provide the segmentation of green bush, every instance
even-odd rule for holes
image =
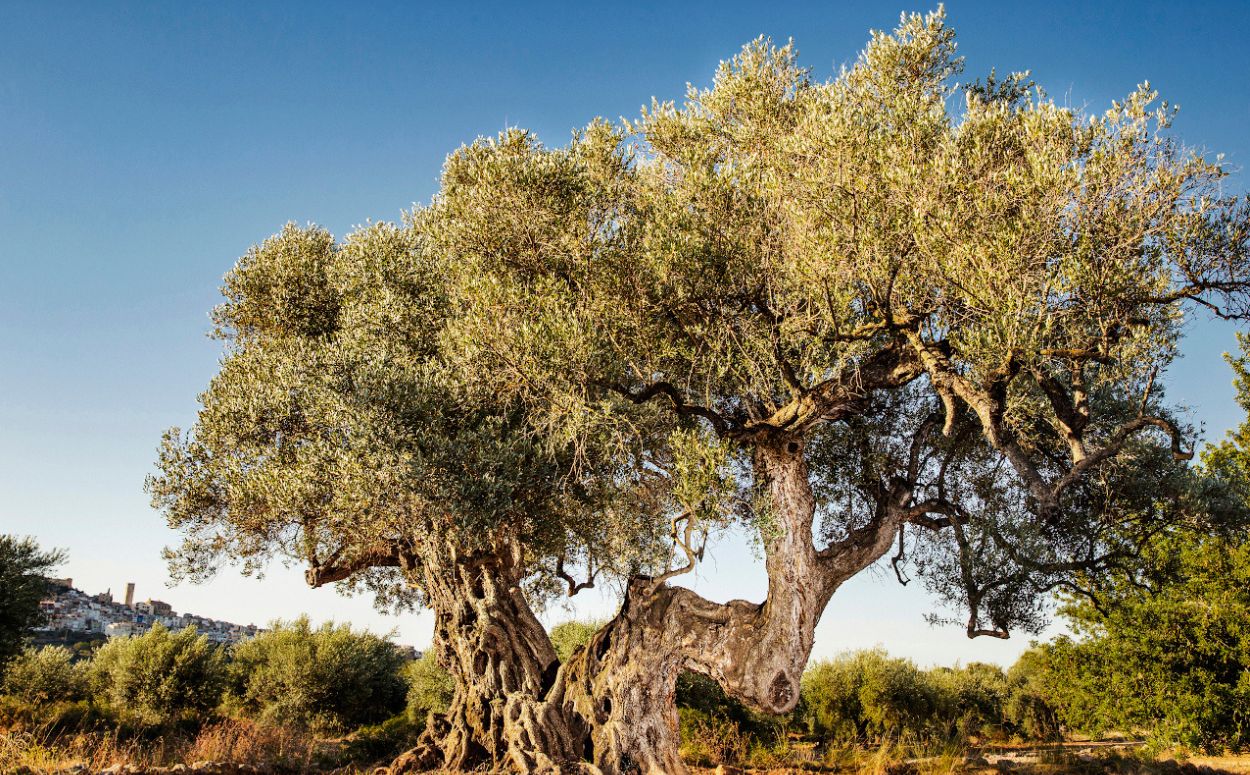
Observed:
[[[928,671],[927,675],[937,692],[937,718],[932,726],[950,740],[989,739],[1001,739],[1011,736],[1012,730],[1005,716],[1005,707],[1008,690],[1007,675],[999,666],[982,663],[973,663],[961,668],[938,668]]]
[[[1077,637],[1059,637],[1023,655],[1009,707],[1018,724],[1034,734],[1049,734],[1061,723],[1065,730],[1097,738],[1109,732],[1146,736],[1153,748],[1213,751],[1250,749],[1250,588],[1250,544],[1218,539],[1198,540],[1180,534],[1160,536],[1142,556],[1139,573],[1150,585],[1133,576],[1113,576],[1097,607],[1084,599],[1070,599],[1064,611]]]
[[[40,649],[28,648],[10,663],[0,687],[0,693],[13,696],[33,705],[46,705],[59,702],[84,699],[87,691],[87,677],[83,669],[73,663],[73,654],[66,648],[59,646],[50,646]]]
[[[1062,739],[1062,729],[1056,703],[1056,692],[1048,683],[1054,676],[1047,663],[1047,654],[1036,645],[1021,656],[1008,672],[1008,691],[1004,707],[1004,717],[1016,735],[1024,739],[1050,741]]]
[[[917,739],[938,734],[943,725],[940,714],[943,699],[937,683],[908,660],[891,658],[882,650],[855,652],[832,660],[817,662],[805,674],[802,681],[803,718],[810,732],[827,739],[844,742],[906,738]]]
[[[91,685],[97,697],[107,702],[120,717],[151,725],[203,717],[219,705],[226,674],[224,653],[190,627],[173,633],[158,623],[142,635],[111,640],[97,651],[90,668]]]
[[[393,759],[404,751],[415,745],[422,727],[412,722],[407,714],[400,714],[378,724],[362,727],[354,732],[345,742],[339,756],[342,766],[357,762],[384,761]]]
[[[295,725],[323,731],[339,731],[384,720],[403,710],[406,686],[399,675],[405,660],[389,639],[328,622],[313,630],[306,616],[289,623],[278,622],[268,631],[237,645],[232,652],[227,705],[241,714],[269,722]]]
[[[604,624],[600,621],[583,621],[571,620],[559,624],[552,628],[549,634],[553,646],[561,663],[566,662],[577,648],[587,644],[593,636]]]
[[[454,682],[452,676],[437,663],[434,653],[430,650],[425,652],[420,658],[411,662],[404,666],[402,675],[407,685],[407,716],[412,724],[423,727],[430,713],[445,713],[450,704],[454,690]]]

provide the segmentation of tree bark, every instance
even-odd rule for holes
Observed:
[[[588,754],[603,775],[652,775],[687,772],[678,754],[679,739],[675,692],[677,677],[683,669],[710,675],[731,695],[760,710],[773,713],[790,712],[798,702],[801,675],[809,659],[817,623],[833,593],[846,580],[887,553],[903,514],[892,502],[884,504],[875,522],[822,552],[815,549],[811,532],[816,509],[800,438],[784,437],[760,443],[755,450],[755,474],[770,494],[770,508],[761,525],[769,582],[767,599],[761,604],[738,600],[718,605],[688,589],[659,584],[644,576],[631,580],[621,612],[563,667],[559,676],[562,701],[590,727]],[[901,493],[894,496],[900,504],[908,494]]]
[[[519,545],[509,544],[465,555],[452,546],[445,547],[442,555],[424,563],[424,587],[436,616],[434,647],[441,663],[455,678],[455,691],[449,711],[432,717],[416,748],[399,757],[390,768],[393,774],[437,770],[461,771],[484,769],[526,772],[568,772],[580,770],[585,732],[578,719],[564,713],[562,706],[542,700],[554,684],[559,664],[547,634],[517,586],[525,574]]]
[[[461,557],[452,546],[429,567],[426,585],[437,619],[435,646],[456,680],[456,695],[449,713],[433,722],[418,747],[393,764],[392,771],[507,769],[522,772],[600,772],[604,775],[679,775],[687,771],[680,758],[675,686],[681,670],[699,671],[715,679],[729,694],[758,709],[776,714],[791,711],[799,700],[799,682],[810,655],[816,625],[831,596],[843,582],[884,555],[892,543],[908,493],[892,493],[874,521],[833,546],[817,552],[811,536],[816,505],[799,436],[784,436],[756,442],[755,477],[769,492],[769,509],[760,522],[770,586],[764,603],[708,601],[692,591],[642,576],[631,579],[620,612],[563,666],[559,666],[547,635],[517,587],[524,573],[519,546]]]

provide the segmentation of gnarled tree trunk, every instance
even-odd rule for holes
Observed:
[[[434,643],[441,664],[451,672],[456,684],[451,706],[445,714],[433,715],[417,746],[392,763],[391,771],[395,773],[440,769],[465,771],[483,768],[524,772],[576,771],[583,754],[584,728],[560,706],[541,701],[554,684],[559,663],[546,632],[530,608],[518,585],[525,573],[519,546],[511,543],[491,549],[465,554],[448,545],[440,556],[424,563],[424,586],[436,616]]]
[[[764,604],[737,601],[721,604],[709,601],[688,589],[659,584],[642,576],[631,581],[622,609],[559,673],[561,700],[590,727],[590,757],[605,775],[685,773],[680,757],[674,689],[681,670],[692,670],[711,676],[731,695],[765,712],[782,713],[793,710],[799,698],[799,684],[813,645],[815,627],[831,596],[844,581],[886,554],[903,514],[891,503],[884,503],[876,520],[827,550],[815,550],[812,533],[815,505],[800,438],[783,437],[758,444],[755,456],[756,477],[769,488],[770,508],[763,530],[769,586]]]
[[[794,709],[799,697],[799,683],[813,644],[815,627],[833,592],[846,580],[885,554],[901,521],[908,492],[893,493],[872,522],[826,550],[815,550],[812,533],[815,505],[800,438],[783,436],[756,444],[755,475],[770,493],[770,508],[762,527],[769,581],[768,596],[761,605],[740,600],[718,605],[687,589],[640,577],[631,580],[620,613],[565,665],[559,667],[548,637],[517,587],[524,572],[518,547],[461,556],[450,546],[438,562],[428,563],[426,586],[438,620],[434,643],[456,679],[457,693],[449,712],[430,726],[419,747],[394,764],[393,771],[408,772],[437,767],[461,770],[484,767],[529,772],[601,771],[604,775],[681,774],[675,684],[682,669],[710,675],[731,695],[763,711],[781,713]]]

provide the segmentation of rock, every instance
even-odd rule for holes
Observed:
[[[964,758],[964,762],[965,766],[976,767],[986,767],[990,766],[990,762],[983,756],[979,755],[970,755]]]
[[[734,767],[728,767],[722,763],[715,769],[715,775],[744,775],[744,771]]]

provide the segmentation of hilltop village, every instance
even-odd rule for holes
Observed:
[[[135,584],[127,584],[125,601],[115,601],[110,591],[91,596],[73,587],[73,579],[49,579],[49,594],[39,605],[46,618],[45,624],[36,631],[36,640],[46,642],[67,642],[129,636],[143,634],[157,622],[172,630],[180,630],[190,626],[216,644],[234,644],[263,630],[253,625],[241,625],[187,613],[177,614],[168,603],[158,600],[134,601]]]

